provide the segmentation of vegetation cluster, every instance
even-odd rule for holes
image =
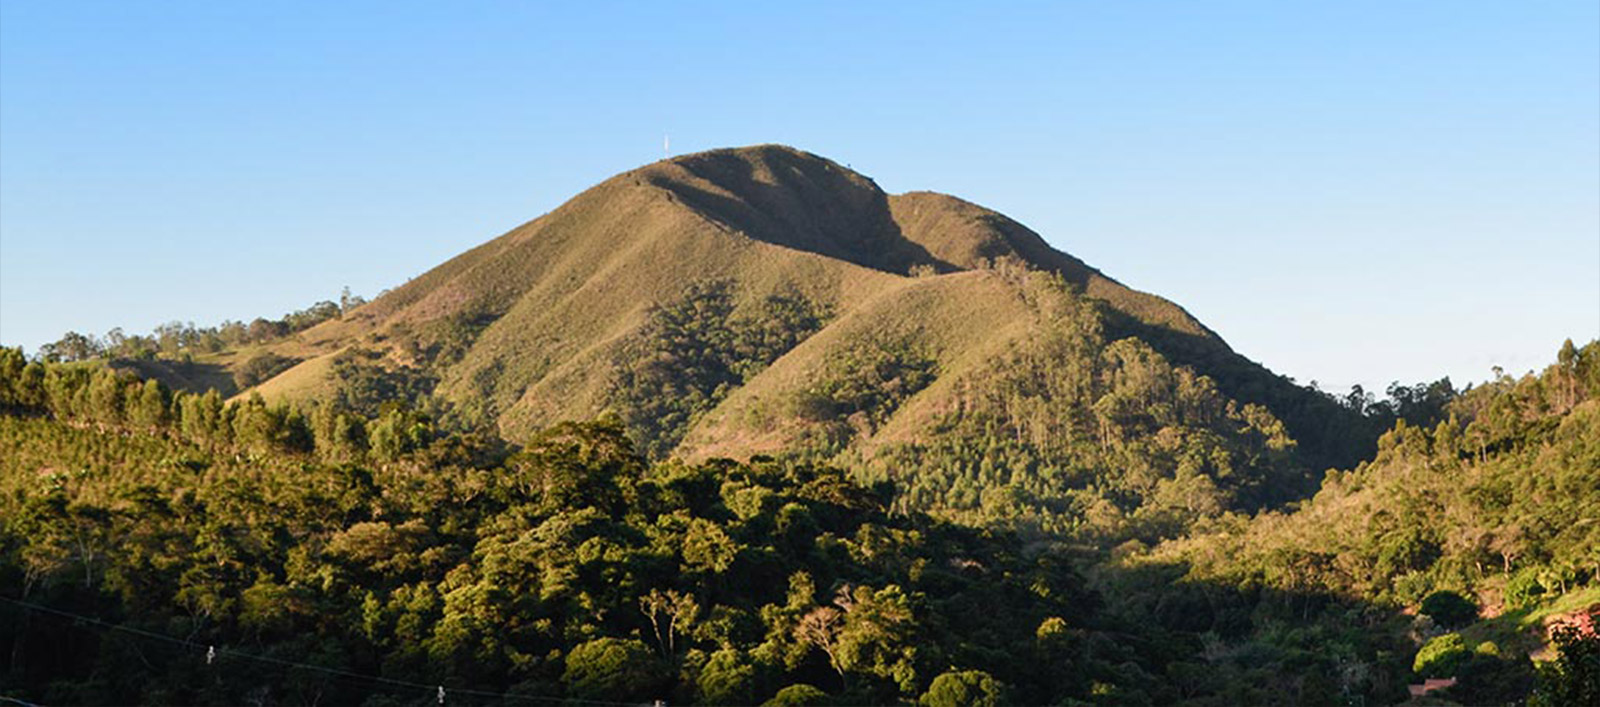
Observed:
[[[1305,510],[1255,520],[1225,514],[1208,532],[1141,551],[1136,540],[1106,556],[980,524],[955,524],[898,507],[893,483],[861,485],[841,470],[792,460],[654,462],[636,453],[620,419],[556,425],[519,449],[479,432],[451,431],[423,413],[392,404],[374,418],[330,405],[309,410],[177,391],[112,370],[27,361],[14,349],[0,354],[0,570],[19,600],[116,625],[71,624],[13,603],[1,608],[7,681],[40,702],[298,702],[409,703],[418,684],[472,687],[484,702],[523,699],[799,704],[817,702],[1216,704],[1400,700],[1407,680],[1446,673],[1462,675],[1458,699],[1521,698],[1536,681],[1552,696],[1587,679],[1580,637],[1563,644],[1574,657],[1537,675],[1525,657],[1459,631],[1488,587],[1528,603],[1596,581],[1580,515],[1589,497],[1553,504],[1559,494],[1595,489],[1595,344],[1565,351],[1546,374],[1472,390],[1448,406],[1454,418],[1426,436],[1398,423],[1374,463],[1349,474],[1364,478],[1439,457],[1439,435],[1455,434],[1454,460],[1486,482],[1531,464],[1558,487],[1535,501],[1488,507],[1499,515],[1477,527],[1522,527],[1512,557],[1491,537],[1478,545],[1429,540],[1445,520],[1416,519],[1420,540],[1375,531],[1332,553],[1331,563],[1370,562],[1346,575],[1318,570],[1316,537],[1268,531],[1321,523],[1330,539],[1347,533],[1314,513],[1357,487],[1337,475]],[[1422,600],[1441,632],[1419,646],[1401,606]],[[1452,498],[1411,478],[1401,486],[1429,499]],[[1349,580],[1368,575],[1393,579],[1388,591]],[[1460,503],[1486,497],[1475,482],[1460,489]],[[1384,508],[1416,508],[1415,502],[1383,495]],[[208,664],[201,646],[224,647],[223,658]]]
[[[56,341],[41,345],[39,355],[44,360],[58,362],[86,361],[100,358],[150,360],[159,357],[175,360],[275,341],[336,318],[365,303],[365,299],[345,288],[338,302],[320,301],[305,309],[289,313],[278,319],[257,318],[249,322],[227,321],[215,326],[197,328],[194,324],[175,321],[157,326],[150,334],[126,334],[121,327],[112,329],[102,337],[69,331]],[[256,381],[267,379],[258,368],[254,376]]]
[[[1237,353],[1176,304],[1123,286],[1002,215],[943,194],[888,195],[847,167],[795,149],[769,145],[684,156],[625,173],[367,303],[349,294],[279,318],[201,328],[173,322],[148,335],[64,336],[31,358],[0,348],[0,680],[9,698],[41,703],[436,704],[442,686],[453,703],[972,704],[1393,704],[1423,679],[1458,679],[1425,699],[1473,704],[1595,702],[1600,638],[1586,630],[1543,631],[1544,623],[1596,612],[1600,594],[1600,342],[1564,345],[1546,371],[1459,390],[1447,380],[1336,395],[1274,374]]]
[[[373,680],[349,680],[344,674],[484,688],[503,694],[622,701],[661,699],[735,704],[820,698],[875,702],[977,695],[1035,700],[1092,692],[1145,659],[1093,625],[1094,595],[1063,556],[1025,552],[1015,538],[888,511],[889,491],[856,486],[839,470],[771,461],[647,464],[633,449],[618,420],[559,425],[514,452],[496,441],[442,433],[421,415],[397,409],[371,420],[321,408],[309,415],[254,399],[224,404],[216,394],[180,394],[112,372],[24,361],[8,349],[0,357],[0,438],[10,452],[0,463],[0,574],[27,601],[194,645],[224,646],[226,659],[210,664],[200,653],[92,627],[71,628],[13,605],[0,612],[7,638],[7,684],[36,687],[26,697],[66,702],[371,702],[407,699]],[[268,670],[241,655],[325,668]],[[1061,668],[1043,674],[1026,667],[1044,661]]]

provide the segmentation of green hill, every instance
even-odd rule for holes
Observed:
[[[35,362],[0,348],[0,576],[41,604],[0,611],[12,680],[53,701],[240,701],[258,678],[238,664],[220,676],[199,672],[188,640],[255,646],[239,653],[376,677],[485,686],[544,698],[754,701],[765,698],[935,702],[934,695],[1131,704],[1394,703],[1421,678],[1461,677],[1446,698],[1472,704],[1519,700],[1535,685],[1581,684],[1528,662],[1544,619],[1590,609],[1600,568],[1593,508],[1600,503],[1600,343],[1565,347],[1545,373],[1457,392],[1448,382],[1391,390],[1391,400],[1336,399],[1270,373],[1171,302],[1127,288],[1000,213],[929,192],[890,197],[865,177],[792,148],[764,146],[683,156],[627,172],[365,304],[346,297],[282,317],[201,330],[170,325],[111,347],[71,334]],[[63,644],[39,613],[71,608],[182,648],[153,660],[125,642],[81,630]],[[293,699],[317,700],[328,680],[291,680]],[[626,684],[604,684],[622,663],[652,666]],[[370,689],[326,693],[354,702]],[[678,618],[695,628],[671,639]]]
[[[373,416],[385,402],[409,398],[462,427],[491,427],[514,443],[553,423],[619,412],[639,447],[654,458],[787,454],[854,465],[872,478],[895,478],[906,491],[906,503],[1062,531],[1096,508],[1094,533],[1153,537],[1220,509],[1257,507],[1304,496],[1324,467],[1353,464],[1370,446],[1358,415],[1245,359],[1178,305],[1126,287],[1001,214],[950,196],[923,192],[890,196],[868,178],[821,157],[783,146],[765,145],[682,156],[614,176],[534,220],[451,260],[359,307],[321,305],[298,315],[278,338],[253,336],[194,358],[194,363],[152,360],[124,364],[179,388],[219,387],[241,401],[252,394],[305,406],[327,403]],[[1164,510],[1144,508],[1158,495]]]
[[[142,374],[190,390],[220,380],[237,401],[252,395],[303,406],[326,404],[372,416],[394,400],[411,400],[459,427],[491,428],[514,443],[553,423],[618,412],[638,446],[653,458],[779,455],[850,464],[872,479],[894,478],[909,504],[1033,527],[1152,539],[1225,509],[1261,507],[1307,495],[1324,468],[1351,465],[1368,452],[1375,433],[1357,414],[1240,356],[1213,332],[1170,301],[1126,287],[1001,214],[953,197],[925,192],[889,196],[868,178],[818,156],[779,145],[709,151],[662,161],[610,178],[533,221],[458,256],[362,306],[321,304],[278,323],[260,321],[187,364],[160,360],[128,363]]]

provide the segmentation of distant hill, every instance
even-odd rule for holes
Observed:
[[[642,448],[657,458],[790,454],[858,462],[902,483],[919,474],[935,503],[1012,514],[1080,512],[1101,498],[1124,497],[1121,514],[1185,473],[1206,479],[1221,506],[1256,505],[1303,495],[1326,466],[1354,463],[1363,451],[1354,414],[1234,353],[1222,339],[1173,302],[1122,285],[1001,214],[950,196],[926,192],[889,196],[870,179],[824,158],[782,145],[708,151],[665,160],[610,178],[548,213],[429,271],[361,307],[260,350],[298,363],[251,388],[271,401],[332,401],[371,408],[398,394],[431,396],[463,421],[491,424],[513,442],[554,422],[619,412]],[[216,359],[232,370],[264,353],[234,353]],[[981,499],[984,488],[1013,488],[1009,500]],[[1144,437],[1163,428],[1173,430],[1157,450]],[[1128,477],[1100,489],[1106,476]]]

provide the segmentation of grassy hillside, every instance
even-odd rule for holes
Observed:
[[[815,346],[798,346],[793,361],[778,359],[768,375],[746,361],[739,377],[702,392],[706,403],[675,417],[672,428],[633,429],[643,448],[670,454],[679,438],[693,441],[683,454],[744,456],[773,450],[816,427],[779,409],[796,376],[817,374],[817,361],[874,344],[878,326],[905,321],[917,330],[906,335],[936,348],[929,394],[902,413],[885,409],[873,426],[896,430],[890,437],[859,433],[864,448],[875,449],[888,439],[916,437],[938,417],[929,410],[959,378],[967,388],[984,384],[965,368],[1027,336],[1045,336],[1018,277],[995,273],[1033,271],[1055,274],[1073,292],[1098,304],[1105,343],[1132,336],[1148,344],[1165,360],[1210,377],[1222,393],[1235,401],[1281,411],[1302,467],[1313,471],[1333,462],[1355,434],[1324,428],[1347,412],[1237,356],[1215,335],[1173,303],[1126,288],[1076,259],[1052,249],[1035,233],[1003,216],[952,197],[927,193],[887,196],[868,179],[825,159],[786,147],[762,146],[677,157],[613,177],[545,215],[434,269],[341,318],[325,322],[298,337],[315,355],[356,348],[390,374],[436,381],[435,394],[466,420],[491,423],[513,440],[554,421],[629,409],[622,379],[644,363],[641,352],[668,356],[649,331],[654,313],[683,304],[697,282],[728,284],[734,316],[750,316],[772,297],[798,297],[830,315]],[[270,399],[325,399],[340,387],[332,366],[301,350],[306,362],[259,388]],[[710,415],[726,399],[729,408]]]
[[[259,321],[230,330],[233,345],[181,350],[193,363],[149,359],[129,365],[184,390],[216,385],[231,396],[376,414],[386,402],[423,406],[458,428],[489,429],[515,442],[554,422],[617,413],[642,451],[654,458],[785,454],[852,465],[869,479],[896,479],[908,504],[971,520],[1000,519],[1034,531],[1155,540],[1226,510],[1255,509],[1308,495],[1323,469],[1361,459],[1375,434],[1356,413],[1247,361],[1180,307],[1156,296],[1129,289],[1000,214],[950,196],[921,192],[891,197],[865,177],[826,159],[787,147],[769,145],[707,152],[657,162],[606,180],[550,212],[425,273],[370,302],[322,303],[277,322]]]
[[[924,390],[918,384],[860,409],[804,409],[808,401],[800,399],[815,386],[837,376],[865,371],[867,351],[881,354],[891,368],[896,357],[918,360],[928,371],[923,385],[936,385],[977,364],[985,353],[993,353],[1034,325],[1032,315],[1014,288],[992,272],[970,272],[902,281],[847,311],[736,391],[690,432],[681,451],[694,458],[780,452],[816,443],[835,453],[858,442],[869,442],[889,421],[916,415],[914,402]],[[843,420],[850,429],[830,429],[837,417],[859,414],[876,419]],[[858,393],[873,394],[880,385],[863,385]],[[993,326],[967,326],[975,321],[993,322]]]
[[[513,438],[556,419],[592,416],[608,406],[607,394],[617,354],[640,329],[650,308],[680,298],[694,281],[713,279],[732,280],[740,307],[782,292],[797,292],[832,308],[856,301],[889,284],[928,256],[895,235],[882,193],[866,179],[819,158],[785,148],[767,147],[709,153],[654,164],[608,180],[549,214],[436,268],[341,321],[327,323],[309,335],[358,341],[389,351],[427,337],[428,327],[462,327],[471,339],[455,359],[437,366],[440,395],[498,423]]]
[[[1377,457],[1348,472],[1329,472],[1318,494],[1293,513],[1268,513],[1245,525],[1228,526],[1162,550],[1190,560],[1203,572],[1256,572],[1287,565],[1300,566],[1305,575],[1285,574],[1268,581],[1317,583],[1378,600],[1412,605],[1437,588],[1473,593],[1485,607],[1512,607],[1546,592],[1564,590],[1576,576],[1600,577],[1600,524],[1594,510],[1600,507],[1600,343],[1591,343],[1541,374],[1518,380],[1506,378],[1468,392],[1448,406],[1448,418],[1430,429],[1400,423],[1380,440]]]
[[[39,362],[0,349],[0,575],[54,603],[127,620],[149,634],[202,636],[314,662],[367,675],[417,675],[550,698],[749,700],[1081,700],[1107,704],[1398,702],[1408,681],[1458,674],[1450,699],[1500,703],[1529,693],[1545,618],[1589,608],[1600,573],[1600,343],[1564,348],[1545,373],[1458,392],[1445,381],[1341,400],[1298,386],[1240,355],[1174,303],[1125,287],[1004,216],[944,194],[886,195],[864,176],[790,147],[760,146],[664,160],[610,179],[550,212],[367,303],[347,295],[274,320],[160,327],[152,336],[63,337]],[[12,639],[7,675],[53,701],[243,701],[251,673],[199,676],[181,656],[135,656],[143,667],[84,674],[73,656],[94,650],[99,665],[132,666],[136,648],[83,634],[62,645],[27,612],[0,615]],[[286,680],[289,701],[373,695],[315,680]],[[646,668],[621,683],[608,680],[620,663]]]
[[[1011,259],[1027,266],[1055,272],[1087,294],[1144,323],[1199,337],[1215,338],[1214,334],[1176,304],[1156,296],[1130,289],[1072,256],[1054,249],[1040,236],[1023,225],[1001,214],[952,196],[931,192],[913,192],[890,197],[890,205],[895,219],[905,237],[927,249],[933,256],[962,269],[979,269],[992,266],[997,261]]]
[[[841,317],[733,392],[690,431],[680,450],[692,458],[751,453],[787,454],[851,466],[870,480],[893,480],[901,490],[903,507],[937,511],[972,522],[1004,522],[1036,534],[1156,539],[1229,509],[1262,507],[1306,492],[1306,470],[1295,458],[1293,443],[1267,409],[1227,400],[1209,380],[1169,362],[1138,339],[1108,340],[1104,303],[1076,294],[1073,286],[1051,273],[1003,265],[997,268],[925,278],[886,292]]]
[[[1019,258],[1024,266],[1052,270],[1135,321],[1214,341],[1215,337],[1175,305],[1126,288],[1070,257],[1050,249],[1038,236],[1002,216],[952,198],[929,194],[889,197],[866,178],[821,157],[776,145],[695,154],[653,164],[609,179],[544,216],[441,265],[349,315],[314,328],[301,338],[323,351],[363,340],[392,348],[417,335],[416,328],[443,321],[474,320],[482,323],[462,356],[437,373],[444,397],[480,405],[513,437],[550,420],[594,413],[605,407],[605,360],[642,325],[644,312],[682,296],[690,282],[709,278],[734,281],[741,304],[787,290],[799,291],[841,314],[911,275],[978,269],[1001,257]]]

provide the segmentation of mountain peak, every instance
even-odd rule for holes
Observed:
[[[771,371],[701,391],[708,406],[737,386],[750,392],[727,398],[730,405],[770,398],[781,406],[761,413],[779,421],[799,409],[807,382],[885,346],[924,357],[952,387],[969,375],[986,381],[978,366],[1052,326],[1029,306],[1032,278],[1009,278],[1007,262],[1058,274],[1094,304],[1109,339],[1139,338],[1176,363],[1212,374],[1245,402],[1297,399],[1293,386],[1239,356],[1177,304],[1127,287],[1052,246],[1026,226],[995,211],[955,197],[926,191],[890,196],[870,179],[825,157],[783,145],[766,144],[694,153],[658,161],[606,180],[540,217],[439,265],[348,316],[306,331],[300,349],[287,345],[278,353],[304,361],[259,387],[262,394],[285,399],[314,398],[338,387],[340,352],[365,349],[391,367],[425,367],[437,395],[472,409],[514,437],[555,420],[586,417],[618,405],[619,385],[643,365],[677,366],[682,357],[655,357],[649,351],[663,309],[706,313],[710,327],[757,320],[775,328],[759,337],[778,359],[740,363],[745,371],[771,364]],[[921,434],[938,408],[919,404],[893,429]],[[676,418],[675,436],[714,419],[698,407],[692,416]],[[757,438],[747,429],[718,443]],[[717,416],[721,424],[767,418]]]
[[[819,155],[792,146],[779,143],[761,143],[752,145],[724,147],[672,156],[662,161],[677,163],[702,159],[734,159],[754,161],[795,160],[820,162],[837,165],[831,160]]]
[[[904,274],[920,264],[948,271],[956,268],[930,255],[926,249],[903,236],[891,213],[887,195],[869,178],[821,156],[783,145],[766,144],[714,150],[673,157],[620,176],[658,188],[708,221],[755,240],[835,258],[882,271]]]

